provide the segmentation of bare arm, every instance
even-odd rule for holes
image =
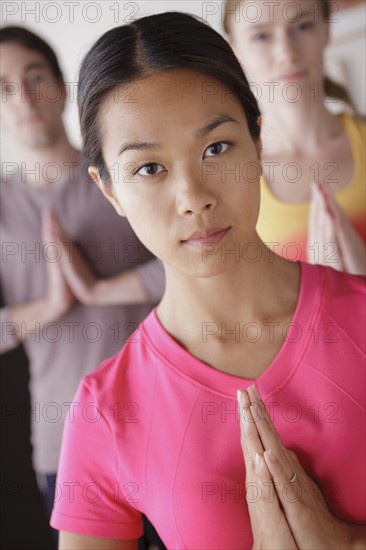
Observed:
[[[97,305],[123,305],[147,303],[149,298],[138,274],[133,268],[110,278],[97,280],[91,288],[89,293],[86,297],[88,302]]]
[[[86,536],[62,531],[59,532],[59,550],[137,550],[137,540],[120,540]]]

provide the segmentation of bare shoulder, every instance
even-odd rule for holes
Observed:
[[[129,540],[111,539],[87,536],[63,531],[60,531],[59,536],[59,550],[96,550],[94,549],[103,550],[137,550],[137,540]]]

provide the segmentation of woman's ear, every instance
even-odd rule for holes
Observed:
[[[88,172],[90,176],[94,181],[108,201],[111,203],[119,215],[123,217],[126,217],[125,213],[118,200],[114,193],[112,185],[108,185],[103,182],[99,175],[98,169],[93,166],[88,167]]]

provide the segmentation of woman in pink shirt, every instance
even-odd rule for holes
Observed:
[[[365,539],[362,525],[366,515],[363,493],[365,484],[364,411],[364,328],[363,307],[364,287],[362,279],[320,266],[289,262],[266,247],[256,234],[261,166],[260,113],[241,68],[229,45],[218,33],[193,17],[179,12],[146,17],[105,33],[88,52],[80,71],[79,108],[85,155],[90,161],[90,175],[121,216],[126,216],[141,242],[165,263],[166,290],[161,302],[119,352],[82,381],[66,422],[51,525],[60,530],[60,548],[134,549],[142,528],[141,513],[149,517],[168,549],[321,548],[362,548]]]

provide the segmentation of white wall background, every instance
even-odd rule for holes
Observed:
[[[166,11],[181,11],[199,15],[221,33],[224,10],[224,1],[182,0],[120,0],[101,0],[97,1],[81,0],[72,0],[12,1],[2,0],[1,5],[1,25],[25,25],[48,41],[57,53],[70,92],[69,97],[70,101],[65,112],[65,122],[70,139],[75,145],[80,146],[76,101],[76,85],[79,64],[85,53],[102,33],[114,26],[130,22],[135,18]],[[366,13],[365,4],[340,12],[333,16],[335,21],[332,25],[332,44],[328,49],[326,57],[329,76],[334,76],[346,84],[360,113],[365,113],[366,73],[366,44],[365,37]],[[2,162],[18,160],[16,148],[10,137],[3,132],[1,143]]]
[[[331,76],[332,74],[337,81],[344,84],[348,90],[357,108],[359,113],[365,114],[366,110],[365,100],[366,92],[366,43],[365,38],[366,16],[366,2],[359,6],[339,12],[334,18],[339,20],[331,26],[331,43],[327,49],[326,56],[327,73]]]

